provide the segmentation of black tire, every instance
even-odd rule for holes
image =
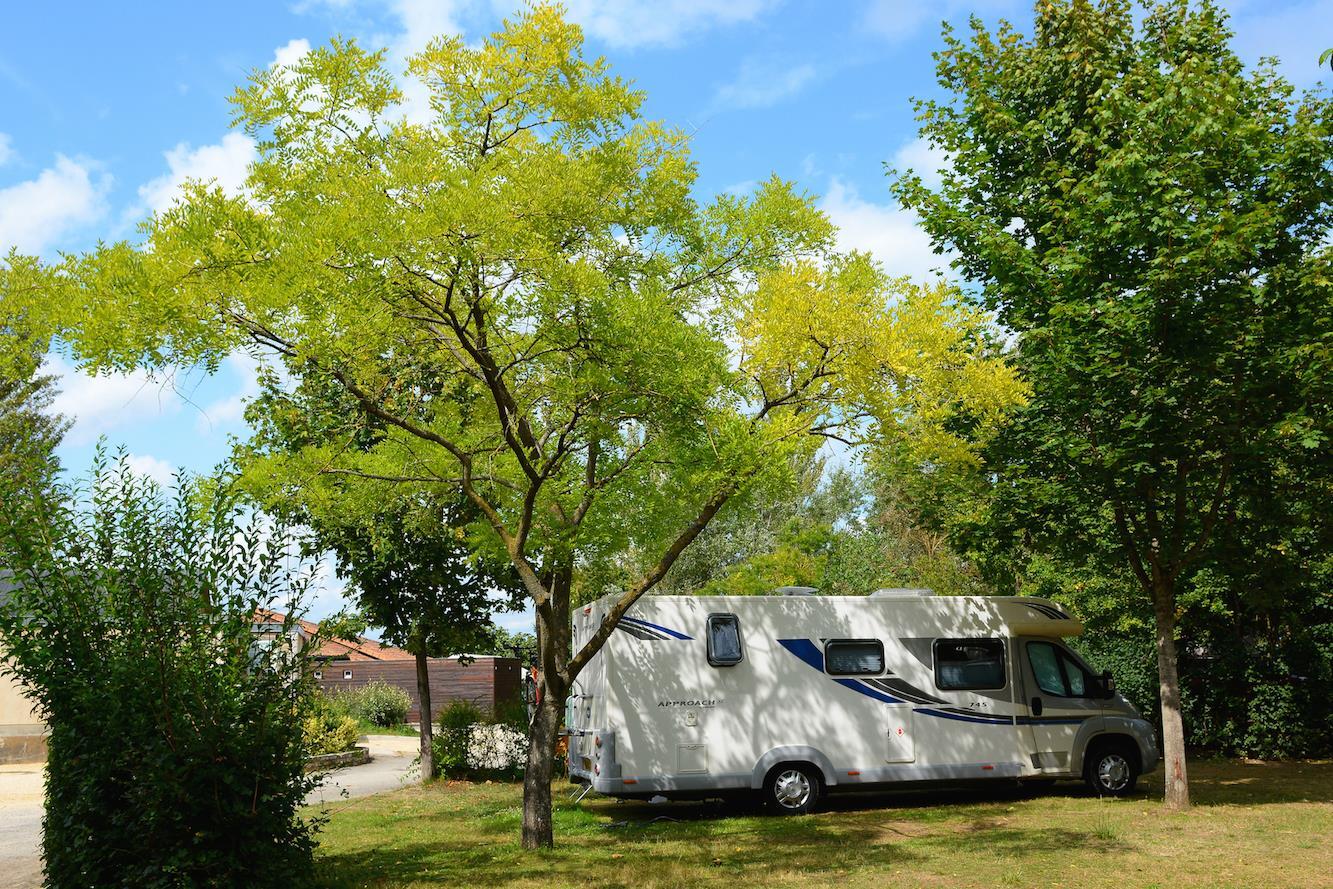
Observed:
[[[783,763],[773,768],[766,779],[764,786],[764,798],[766,806],[771,813],[784,816],[807,815],[814,811],[822,792],[822,780],[818,770],[805,763]]]
[[[1104,742],[1089,749],[1084,765],[1084,779],[1095,794],[1100,796],[1125,797],[1134,792],[1141,769],[1137,750],[1125,742]]]

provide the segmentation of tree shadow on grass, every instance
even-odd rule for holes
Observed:
[[[1195,805],[1266,805],[1288,803],[1333,803],[1333,761],[1270,762],[1212,759],[1188,762],[1188,775],[1192,800]],[[1153,799],[1161,799],[1164,786],[1161,770],[1143,779],[1142,793]]]

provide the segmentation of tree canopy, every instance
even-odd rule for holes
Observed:
[[[47,293],[78,309],[65,336],[90,368],[217,362],[238,347],[267,349],[295,381],[317,376],[340,388],[382,433],[366,448],[341,440],[315,441],[287,457],[291,473],[340,473],[382,483],[386,498],[420,487],[460,489],[481,515],[471,540],[509,558],[536,610],[544,703],[534,725],[523,839],[529,846],[550,842],[548,770],[558,708],[571,682],[634,601],[654,586],[728,500],[831,436],[856,444],[895,436],[942,460],[972,458],[971,442],[1023,396],[1023,386],[1000,355],[990,320],[957,290],[895,280],[864,254],[837,252],[831,222],[793,184],[770,178],[749,195],[699,201],[685,133],[640,115],[644,95],[582,52],[582,33],[553,9],[540,5],[476,46],[441,37],[410,62],[410,73],[431,92],[432,118],[418,124],[401,114],[401,91],[378,54],[338,39],[291,65],[257,72],[233,97],[237,124],[262,140],[243,193],[233,197],[201,184],[145,225],[146,244],[115,243],[64,263]],[[619,597],[604,623],[578,652],[568,647],[570,595],[576,573]]]
[[[1333,307],[1327,235],[1333,211],[1333,103],[1320,91],[1296,99],[1270,60],[1247,72],[1231,47],[1224,14],[1211,3],[1175,0],[1152,7],[1139,22],[1128,1],[1038,3],[1031,37],[1004,23],[994,33],[975,20],[967,40],[949,31],[936,68],[947,99],[919,103],[924,135],[951,158],[940,189],[931,191],[914,175],[897,178],[895,192],[919,213],[936,246],[956,251],[955,268],[980,285],[985,302],[1018,337],[1017,359],[1032,395],[989,456],[1000,473],[994,520],[1043,545],[1094,556],[1110,548],[1154,608],[1170,801],[1187,804],[1176,668],[1177,587],[1212,553],[1222,527],[1234,524],[1248,499],[1282,463],[1305,464],[1329,442]]]

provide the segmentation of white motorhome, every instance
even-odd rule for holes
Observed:
[[[823,596],[795,587],[780,595],[749,597],[646,596],[633,606],[579,677],[568,705],[569,775],[603,794],[626,797],[692,798],[761,791],[773,811],[795,814],[811,811],[823,793],[908,782],[990,779],[1033,780],[1084,778],[1102,795],[1131,793],[1138,776],[1155,768],[1159,759],[1153,728],[1115,691],[1109,674],[1097,675],[1061,641],[1082,631],[1082,625],[1050,600],[1021,597],[942,597],[919,590],[882,590],[865,597]],[[615,600],[607,596],[578,611],[572,624],[575,649],[595,631]]]

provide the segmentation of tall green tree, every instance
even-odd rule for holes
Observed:
[[[1327,384],[1333,323],[1327,241],[1333,192],[1329,98],[1319,91],[1296,98],[1268,61],[1247,72],[1231,47],[1224,14],[1211,3],[1166,2],[1138,17],[1125,0],[1042,0],[1029,37],[1002,23],[994,33],[975,20],[968,40],[947,31],[936,69],[947,98],[919,103],[923,134],[951,159],[941,187],[933,192],[912,174],[896,179],[896,194],[919,213],[937,248],[956,250],[955,268],[978,285],[1004,325],[1019,334],[1019,361],[1033,396],[1008,433],[998,510],[1022,516],[1041,544],[1096,552],[1110,538],[1153,611],[1169,805],[1189,805],[1177,660],[1178,590],[1209,554],[1247,484],[1278,456],[1327,446],[1330,420]]]
[[[1022,396],[1010,368],[983,348],[985,316],[944,288],[913,288],[887,277],[867,256],[833,251],[834,229],[809,198],[775,177],[746,197],[723,195],[703,205],[691,197],[696,175],[684,133],[640,116],[644,95],[582,53],[582,33],[553,9],[540,5],[476,46],[440,38],[410,62],[410,73],[430,89],[433,117],[423,124],[403,120],[400,91],[377,54],[339,40],[291,66],[257,72],[233,98],[238,122],[262,141],[243,196],[198,186],[147,225],[148,250],[112,244],[64,265],[52,296],[84,308],[68,337],[90,367],[218,360],[243,344],[270,351],[297,380],[313,374],[334,382],[388,433],[370,449],[313,443],[291,459],[313,474],[338,472],[382,483],[386,498],[401,485],[456,484],[482,517],[473,540],[510,560],[536,613],[541,701],[534,716],[525,773],[523,843],[528,849],[552,844],[550,777],[562,706],[571,684],[637,599],[654,587],[727,502],[831,434],[853,441],[904,433],[943,448],[960,405],[983,426]],[[589,569],[616,599],[602,624],[573,651],[569,616],[576,578]]]

